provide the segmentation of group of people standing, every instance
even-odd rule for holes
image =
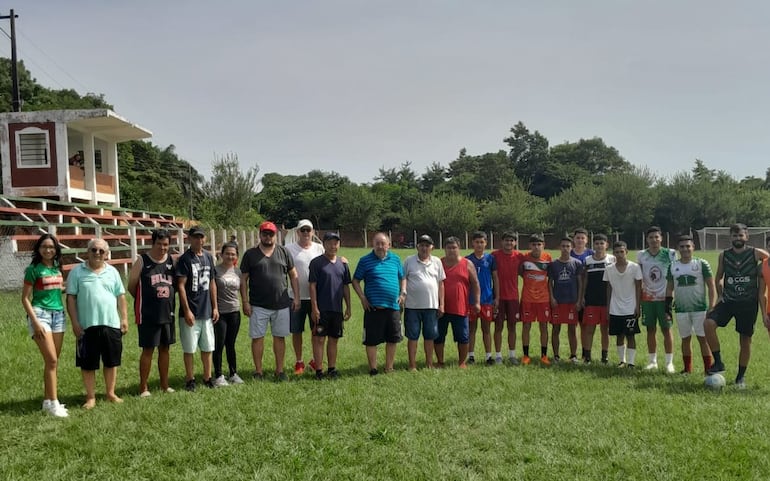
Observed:
[[[475,337],[480,323],[486,364],[503,364],[502,333],[507,328],[509,364],[531,364],[530,335],[532,323],[538,322],[541,366],[560,361],[561,326],[566,324],[570,363],[589,363],[597,325],[601,335],[601,363],[609,363],[609,336],[615,336],[619,367],[634,367],[640,318],[647,330],[648,370],[657,369],[657,328],[663,332],[666,372],[674,374],[672,325],[676,319],[682,343],[683,374],[693,372],[691,337],[697,337],[706,374],[725,372],[716,330],[735,318],[741,344],[735,385],[743,389],[758,308],[770,330],[770,307],[766,294],[770,281],[767,250],[747,246],[748,230],[742,223],[731,227],[732,247],[720,253],[716,274],[707,261],[693,256],[694,239],[681,235],[676,250],[662,247],[661,229],[653,226],[646,231],[647,247],[631,262],[625,242],[610,243],[604,234],[593,235],[593,249],[587,248],[588,232],[582,228],[560,241],[560,256],[553,260],[539,235],[529,237],[529,251],[518,251],[514,233],[503,233],[502,248],[488,253],[486,233],[477,232],[472,235],[473,252],[465,257],[460,255],[461,240],[452,236],[444,241],[444,257],[433,256],[434,241],[427,234],[418,238],[417,253],[403,261],[390,250],[390,236],[380,231],[373,236],[373,250],[360,259],[352,276],[346,259],[338,255],[340,236],[333,232],[325,233],[321,244],[314,242],[313,224],[305,218],[297,226],[298,240],[284,247],[276,242],[278,228],[269,220],[259,225],[259,243],[245,252],[238,266],[239,246],[233,241],[223,244],[218,263],[205,248],[205,231],[197,226],[188,229],[189,248],[175,260],[169,252],[171,234],[162,228],[152,233],[150,250],[134,260],[126,288],[133,297],[140,349],[139,396],[152,396],[148,382],[156,349],[161,392],[174,392],[169,382],[170,346],[175,343],[177,315],[185,369],[185,390],[196,390],[194,355],[200,349],[204,385],[211,388],[244,383],[238,372],[235,343],[240,329],[241,312],[248,317],[254,379],[263,379],[264,339],[270,326],[277,381],[284,381],[285,339],[291,334],[295,375],[304,374],[303,333],[307,324],[313,337],[310,367],[317,379],[337,378],[337,346],[351,313],[351,284],[364,310],[363,337],[370,375],[378,375],[377,346],[386,343],[384,372],[393,372],[397,345],[406,334],[409,370],[417,370],[418,341],[422,334],[426,368],[443,367],[446,336],[451,325],[460,369],[476,362]],[[54,235],[44,234],[34,244],[32,261],[26,270],[22,298],[30,333],[44,360],[44,411],[59,418],[69,414],[57,395],[57,369],[66,325],[65,306],[77,341],[76,358],[86,393],[84,409],[96,406],[96,371],[102,366],[107,402],[122,403],[115,391],[117,370],[122,358],[122,338],[129,326],[123,279],[109,262],[109,244],[101,238],[89,240],[86,261],[74,267],[67,278],[65,304],[60,245]],[[516,323],[521,323],[522,356],[516,354]],[[223,370],[223,353],[228,363],[227,376]],[[582,349],[578,359],[578,325]],[[549,326],[552,356],[548,356]]]

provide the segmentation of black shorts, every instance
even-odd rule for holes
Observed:
[[[639,325],[638,318],[633,315],[621,316],[609,315],[609,335],[613,336],[624,335],[632,336],[641,332]]]
[[[400,310],[396,310],[384,308],[377,308],[374,310],[364,312],[363,344],[367,346],[375,346],[384,343],[399,343],[403,338],[401,330],[401,315]]]
[[[93,371],[99,369],[101,358],[104,368],[110,368],[120,366],[122,354],[122,332],[118,329],[106,326],[94,326],[85,330],[83,336],[77,341],[76,358],[76,366],[86,371]]]
[[[707,318],[715,321],[719,327],[725,327],[734,316],[736,323],[735,331],[746,337],[751,337],[754,332],[754,328],[758,313],[758,302],[754,301],[744,302],[738,302],[722,301],[715,305],[714,309],[707,313]]]
[[[144,323],[138,325],[138,343],[140,348],[154,348],[160,346],[169,346],[175,343],[176,339],[175,334],[175,324],[173,323],[155,324],[148,324]]]
[[[314,325],[313,332],[313,336],[339,338],[343,337],[343,331],[344,317],[342,312],[322,311],[320,314],[319,322]]]
[[[305,324],[306,318],[309,322],[309,325],[313,325],[310,323],[311,305],[311,300],[301,300],[300,306],[299,310],[290,312],[290,333],[294,334],[297,333],[303,333],[305,328]]]

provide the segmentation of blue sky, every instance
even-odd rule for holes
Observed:
[[[619,150],[627,160],[663,176],[690,169],[698,157],[711,168],[728,170],[736,177],[765,176],[770,149],[770,94],[770,24],[770,3],[742,1],[740,8],[716,1],[436,1],[226,1],[134,0],[130,2],[29,0],[16,5],[19,54],[38,81],[49,87],[103,93],[119,114],[153,131],[156,145],[175,144],[178,153],[207,176],[215,155],[236,152],[245,168],[257,164],[263,173],[301,174],[313,169],[334,170],[358,182],[371,182],[380,167],[396,167],[408,160],[419,174],[434,161],[447,166],[464,146],[472,155],[504,149],[507,132],[519,119],[555,144],[598,136]],[[0,55],[9,56],[8,40],[0,42]]]

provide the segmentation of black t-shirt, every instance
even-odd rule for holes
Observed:
[[[295,267],[293,259],[283,246],[276,245],[270,257],[265,256],[258,246],[246,251],[241,262],[240,269],[242,273],[249,275],[249,304],[255,306],[275,310],[289,307],[291,303],[288,292],[288,272]]]
[[[176,277],[186,277],[185,289],[189,307],[196,319],[201,320],[210,319],[212,316],[212,306],[210,296],[210,286],[214,281],[215,272],[213,256],[208,252],[204,250],[202,255],[198,256],[189,249],[178,259],[176,270]],[[184,313],[180,302],[179,316],[181,320],[184,318]]]

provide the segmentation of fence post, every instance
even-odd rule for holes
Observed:
[[[136,259],[138,255],[138,251],[137,232],[136,226],[132,225],[129,227],[130,247],[130,255],[131,259]]]
[[[211,234],[210,239],[211,239],[210,244],[210,252],[214,254],[217,250],[216,246],[217,242],[216,237],[216,232],[213,228],[210,233]]]
[[[186,251],[185,250],[184,245],[185,247],[184,238],[184,231],[183,227],[179,227],[178,229],[177,238],[177,245],[179,253],[182,254]]]

